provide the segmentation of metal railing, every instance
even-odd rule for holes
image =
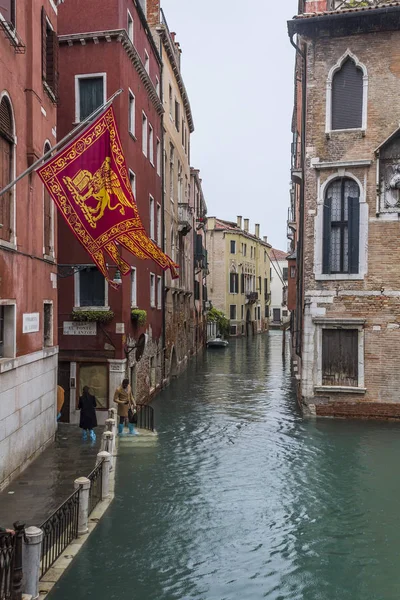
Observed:
[[[137,427],[139,428],[146,429],[150,431],[154,431],[154,410],[151,406],[142,404],[137,404]]]
[[[24,532],[24,526],[16,522],[14,525],[15,533],[0,533],[0,600],[22,600],[22,544]]]
[[[100,461],[98,464],[89,475],[88,478],[91,483],[89,490],[89,498],[88,515],[89,517],[97,505],[102,499],[102,485],[103,461]]]
[[[78,523],[79,499],[80,489],[77,489],[40,527],[43,531],[43,536],[40,571],[40,578],[42,578],[72,541],[78,537]]]

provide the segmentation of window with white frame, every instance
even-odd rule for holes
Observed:
[[[237,325],[231,325],[230,328],[230,335],[235,336],[237,335]]]
[[[135,267],[131,267],[131,307],[137,307],[137,271]]]
[[[170,117],[173,121],[173,98],[172,87],[173,86],[169,85],[169,111]]]
[[[230,242],[230,253],[232,254],[236,254],[236,241],[232,240]]]
[[[45,186],[43,186],[43,255],[50,258],[54,258],[54,206],[50,194]],[[44,147],[44,155],[51,150],[50,144],[47,141]]]
[[[0,359],[14,358],[16,354],[16,308],[15,304],[7,304],[7,301],[3,301],[0,305]]]
[[[230,319],[232,320],[236,320],[237,309],[236,305],[230,305]]]
[[[94,266],[88,265],[80,268],[75,274],[75,307],[96,308],[105,308],[108,304],[108,285],[102,273]]]
[[[136,177],[135,173],[131,170],[129,170],[129,176],[131,188],[135,199],[136,201]]]
[[[150,237],[153,241],[155,238],[155,204],[154,199],[150,194],[149,201],[150,221],[150,228],[149,226],[150,232],[149,230]]]
[[[149,159],[152,165],[154,166],[154,137],[153,128],[149,123]]]
[[[130,89],[129,92],[129,106],[128,123],[128,127],[129,133],[133,136],[135,136],[136,126],[136,118],[135,120],[136,112],[136,104],[135,97],[132,91]]]
[[[0,10],[1,14],[6,22],[15,28],[16,18],[16,0],[3,0],[0,6]]]
[[[159,139],[157,137],[156,146],[156,163],[157,173],[160,177],[161,173],[161,143]]]
[[[127,24],[127,30],[128,36],[131,42],[133,43],[134,41],[134,23],[133,18],[129,10],[128,9]]]
[[[367,126],[368,79],[367,69],[349,49],[345,53],[331,69],[327,78],[326,97],[326,133],[337,130],[342,131],[354,129],[360,129],[365,130]]]
[[[53,306],[52,302],[44,302],[43,309],[43,347],[49,347],[53,346]]]
[[[150,273],[150,305],[151,307],[155,307],[155,275],[152,273]]]
[[[157,276],[157,308],[160,309],[162,308],[162,278],[161,276]]]
[[[358,184],[352,179],[343,177],[335,180],[326,188],[323,210],[323,274],[338,274],[342,273],[359,274],[359,245],[360,219],[359,200],[360,192]]]
[[[174,199],[174,147],[171,143],[170,146],[170,167],[169,171],[170,179],[170,198],[173,203]]]
[[[162,216],[161,205],[157,203],[157,243],[160,248],[161,248],[162,242]]]
[[[143,111],[142,116],[142,150],[144,155],[147,156],[148,154],[148,120],[146,115]]]
[[[317,362],[314,376],[315,391],[322,391],[327,389],[340,392],[345,391],[359,393],[365,393],[364,350],[365,319],[352,318],[336,318],[314,317],[313,322],[316,328],[316,334],[315,338]]]
[[[145,69],[148,74],[150,73],[150,61],[149,56],[146,50],[144,50],[144,65]]]
[[[76,122],[80,122],[86,118],[98,108],[106,102],[106,73],[98,73],[96,74],[75,75],[76,106]]]

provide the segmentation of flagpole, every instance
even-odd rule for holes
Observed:
[[[102,105],[94,111],[80,123],[61,140],[26,170],[10,183],[0,191],[0,198],[11,189],[22,179],[33,171],[57,150],[61,147],[68,141],[75,136],[78,131],[88,124],[99,114],[110,106],[118,95],[122,93],[124,89],[119,89]]]

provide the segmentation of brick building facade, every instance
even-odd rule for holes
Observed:
[[[349,3],[340,1],[300,2],[300,14],[289,23],[289,36],[297,46],[296,89],[295,124],[300,123],[300,144],[293,149],[301,154],[292,165],[292,175],[298,200],[298,212],[293,215],[297,239],[298,300],[296,310],[299,335],[294,346],[294,357],[299,373],[299,397],[305,412],[319,416],[400,417],[400,405],[397,392],[400,381],[395,359],[400,345],[400,288],[399,251],[400,113],[397,98],[400,92],[400,56],[397,48],[400,40],[400,5],[386,1],[384,8],[379,0]],[[298,118],[298,100],[304,97],[299,106],[304,119]]]
[[[13,478],[53,440],[56,427],[57,340],[57,317],[56,230],[52,204],[36,174],[31,173],[0,198],[0,481],[0,490]],[[23,172],[56,143],[57,55],[57,2],[50,0],[2,0],[0,8],[0,149],[1,156],[0,190]]]
[[[84,0],[69,0],[59,8],[60,80],[60,100],[58,118],[59,135],[64,135],[120,88],[124,90],[113,104],[133,190],[143,224],[149,236],[161,247],[163,243],[162,234],[163,197],[162,186],[162,142],[161,59],[140,4],[130,0]],[[74,422],[78,420],[77,401],[84,385],[88,385],[98,400],[98,419],[106,418],[116,385],[128,374],[137,400],[141,402],[149,400],[160,387],[163,379],[164,346],[163,329],[163,273],[154,262],[140,260],[126,252],[123,257],[132,265],[131,277],[125,277],[119,290],[111,289],[60,217],[59,222],[59,260],[61,277],[59,286],[60,358],[59,380],[67,392],[63,418]],[[147,334],[147,344],[143,357],[137,363],[133,349],[142,333]],[[146,310],[146,323],[142,324],[131,314],[133,309]],[[78,318],[81,312],[88,314],[91,321],[86,323]],[[110,263],[111,275],[116,275],[116,267]]]

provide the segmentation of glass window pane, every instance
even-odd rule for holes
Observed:
[[[89,306],[105,306],[105,281],[103,276],[96,267],[89,267],[80,272],[80,307]]]
[[[331,221],[341,221],[341,180],[337,180],[331,184],[328,189],[327,197],[332,199],[331,208]]]
[[[82,395],[83,389],[84,386],[88,386],[91,394],[95,396],[97,405],[97,408],[108,408],[108,369],[107,365],[101,364],[79,364],[79,395]]]
[[[79,79],[79,83],[80,121],[82,121],[103,104],[104,98],[104,89],[103,91],[104,82],[103,77],[93,77],[89,78],[83,78]]]
[[[340,228],[336,227],[332,227],[331,234],[331,238],[330,259],[331,263],[330,266],[331,272],[340,272]]]

